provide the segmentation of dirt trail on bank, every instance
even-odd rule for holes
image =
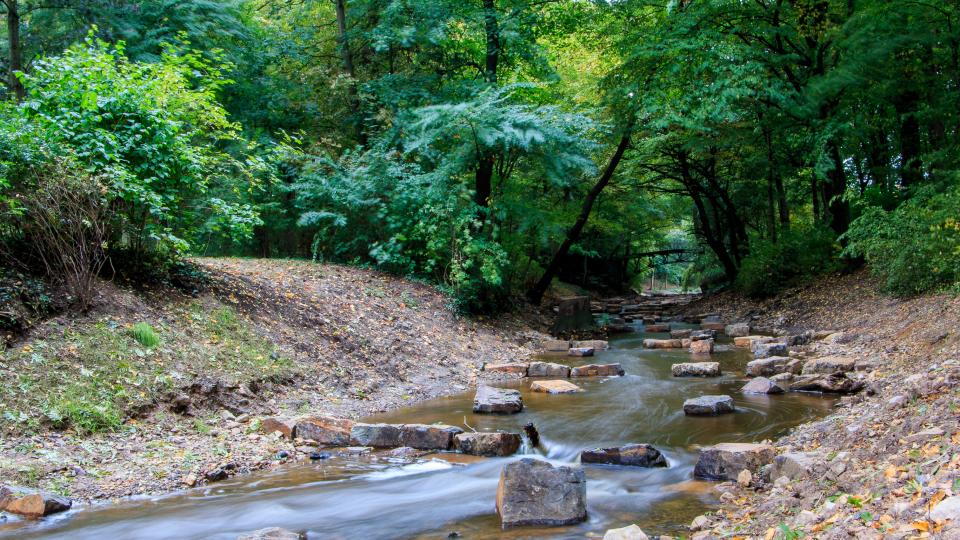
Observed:
[[[877,292],[876,284],[864,273],[827,278],[764,301],[752,301],[730,292],[709,296],[691,305],[687,313],[717,313],[727,322],[751,321],[795,333],[804,330],[838,330],[831,338],[807,346],[804,352],[809,357],[835,355],[851,357],[866,368],[867,391],[844,398],[833,415],[801,426],[775,444],[780,455],[790,454],[791,474],[765,479],[755,478],[749,486],[727,483],[716,485],[727,505],[693,525],[693,538],[737,537],[766,538],[960,538],[960,498],[951,498],[960,495],[960,391],[960,335],[960,298],[943,295],[894,300]]]
[[[520,318],[507,316],[491,321],[459,318],[448,308],[448,299],[432,287],[375,271],[303,261],[205,258],[194,261],[210,276],[210,283],[194,296],[171,290],[136,292],[104,283],[98,306],[86,317],[61,316],[41,324],[3,354],[0,372],[11,384],[0,397],[9,418],[0,424],[0,476],[4,483],[62,493],[81,501],[167,492],[305,457],[291,443],[258,433],[259,416],[323,414],[354,418],[470,388],[484,362],[502,362],[528,357],[543,335],[528,329]],[[86,435],[72,428],[54,429],[30,397],[30,392],[14,386],[17,377],[29,373],[39,352],[70,380],[101,373],[83,348],[107,347],[114,343],[133,346],[130,372],[176,372],[175,385],[149,388],[150,379],[125,377],[116,379],[126,394],[147,396],[144,401],[130,400],[124,423],[115,430]],[[161,330],[165,342],[145,356],[128,335],[130,323],[144,321]],[[221,323],[237,327],[238,340],[227,341]],[[247,347],[274,351],[268,354],[239,354]],[[237,358],[253,361],[238,375]],[[188,348],[193,365],[183,365]],[[85,342],[76,336],[94,336]]]

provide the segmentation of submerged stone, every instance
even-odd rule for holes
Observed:
[[[724,395],[707,395],[696,398],[689,399],[684,402],[683,406],[684,414],[692,416],[709,416],[735,412],[734,402],[730,396]]]
[[[519,391],[508,389],[495,388],[484,385],[479,387],[475,395],[473,409],[474,412],[481,413],[489,413],[506,414],[517,413],[521,411],[523,407],[522,397]]]
[[[668,467],[667,461],[660,451],[648,444],[631,444],[620,447],[600,448],[581,451],[581,463],[591,463],[646,467]]]
[[[460,433],[455,436],[455,446],[461,453],[482,456],[507,456],[516,453],[521,445],[522,439],[519,433],[483,432]]]

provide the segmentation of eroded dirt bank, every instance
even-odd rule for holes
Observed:
[[[806,353],[812,356],[836,355],[853,358],[865,371],[866,391],[843,399],[833,415],[801,426],[775,443],[782,467],[769,478],[753,478],[749,486],[730,482],[716,485],[726,503],[722,509],[693,522],[693,538],[738,537],[765,538],[959,538],[960,496],[960,391],[960,339],[956,333],[960,319],[960,299],[947,295],[895,300],[877,293],[875,285],[864,273],[823,279],[815,285],[794,289],[767,301],[748,301],[731,292],[707,297],[689,307],[688,313],[715,313],[730,322],[751,320],[793,333],[806,330],[837,330],[831,338],[810,344]]]
[[[463,319],[452,314],[445,297],[429,286],[377,272],[347,267],[286,260],[200,259],[195,262],[210,275],[210,282],[195,296],[168,290],[136,292],[105,284],[96,308],[84,318],[61,317],[47,321],[5,352],[0,363],[0,431],[0,476],[4,483],[65,494],[79,501],[162,493],[306,457],[292,443],[259,433],[258,418],[270,415],[324,414],[352,418],[463,390],[472,385],[483,362],[502,362],[527,357],[544,335],[528,330],[521,319],[508,317],[491,321]],[[149,323],[161,338],[158,345],[146,348],[131,337],[134,323]]]

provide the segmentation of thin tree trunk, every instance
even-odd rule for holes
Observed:
[[[828,181],[824,186],[824,198],[830,218],[830,227],[839,235],[845,233],[849,227],[850,217],[849,204],[843,198],[847,185],[847,180],[838,144],[832,140],[827,143],[827,149],[833,162],[833,168],[827,172]]]
[[[495,0],[483,0],[486,44],[484,77],[487,83],[493,85],[497,84],[500,46],[499,28],[496,10]],[[479,156],[475,176],[475,203],[482,209],[488,207],[492,193],[492,181],[496,156],[490,152],[486,152]],[[481,210],[480,220],[482,224],[487,218]]]
[[[4,0],[6,12],[9,52],[9,90],[18,103],[25,98],[25,92],[23,86],[15,74],[23,71],[23,62],[22,47],[20,37],[20,15],[19,11],[18,0]]]
[[[630,132],[633,126],[630,126],[622,137],[606,168],[595,184],[588,193],[583,203],[580,214],[572,227],[568,230],[565,238],[548,265],[540,279],[528,293],[528,297],[534,305],[539,305],[545,292],[558,272],[564,258],[573,244],[578,240],[589,218],[594,202],[613,177],[614,173],[630,143]]]
[[[354,62],[347,35],[346,6],[346,0],[334,0],[338,30],[338,43],[344,71],[350,79],[348,89],[349,103],[355,129],[355,135],[359,144],[366,146],[367,140],[361,115]]]

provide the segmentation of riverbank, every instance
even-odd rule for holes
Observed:
[[[166,493],[306,457],[290,442],[259,433],[259,417],[315,414],[354,418],[462,391],[473,385],[484,362],[503,362],[527,357],[544,336],[527,328],[519,316],[476,321],[455,316],[443,295],[429,286],[374,271],[288,260],[202,259],[195,261],[210,279],[195,295],[169,289],[136,291],[104,283],[94,309],[84,317],[62,316],[43,322],[3,353],[0,369],[0,476],[9,484],[62,494],[81,502]],[[144,336],[143,325],[148,325],[157,340]]]
[[[753,301],[729,292],[707,297],[689,306],[688,314],[718,314],[724,321],[755,321],[792,334],[806,330],[834,329],[838,332],[830,339],[812,344],[812,354],[847,356],[868,367],[865,392],[844,398],[833,414],[821,420],[802,425],[775,443],[781,464],[774,478],[756,478],[748,485],[726,483],[715,486],[726,503],[721,509],[693,522],[693,538],[744,536],[754,538],[959,538],[960,532],[949,520],[960,521],[960,443],[960,390],[960,336],[960,299],[945,295],[896,300],[878,293],[874,282],[865,273],[833,276],[763,301]]]

